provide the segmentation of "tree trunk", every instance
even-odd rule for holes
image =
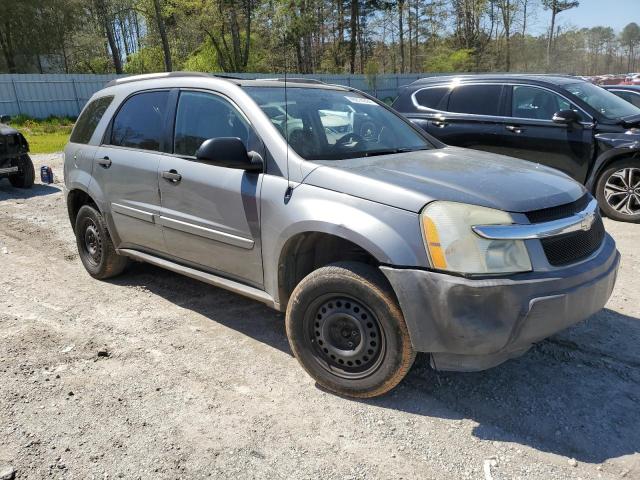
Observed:
[[[113,27],[108,16],[105,0],[95,0],[98,11],[102,21],[113,62],[117,74],[123,73],[122,62],[120,55],[120,51],[114,36]]]
[[[17,73],[17,68],[15,60],[15,53],[13,48],[13,44],[11,36],[11,28],[10,24],[6,20],[4,31],[0,31],[0,48],[2,49],[5,60],[7,67],[9,73]]]
[[[556,1],[554,1],[551,6],[552,15],[547,46],[547,54],[546,63],[547,71],[549,71],[551,64],[551,53],[552,47],[553,37],[555,26],[555,21],[557,9]]]
[[[405,63],[404,40],[404,36],[403,13],[405,0],[398,0],[398,5],[399,17],[398,21],[399,29],[399,37],[400,59],[400,73],[405,73]]]
[[[526,38],[527,16],[527,12],[528,0],[523,0],[523,15],[522,38],[522,43],[521,47],[523,52],[525,52],[524,59],[524,70],[527,71],[528,69],[528,56],[525,51],[526,45]]]
[[[163,18],[160,4],[160,0],[154,0],[154,6],[159,34],[161,38],[162,47],[163,51],[165,67],[165,71],[170,72],[173,70],[172,65],[172,61],[170,49],[168,40],[166,32],[165,23]]]
[[[351,0],[350,32],[350,73],[353,74],[355,73],[355,63],[357,40],[357,29],[358,7],[358,0]]]

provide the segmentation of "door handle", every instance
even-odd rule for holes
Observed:
[[[524,130],[522,127],[513,125],[507,125],[505,126],[506,130],[507,130],[512,132],[518,134],[522,133]]]
[[[112,165],[112,162],[107,155],[101,159],[98,160],[98,164],[104,168],[107,169]]]
[[[161,174],[163,178],[171,182],[176,183],[180,182],[182,178],[182,176],[174,169],[173,169],[169,171],[163,171]]]
[[[438,120],[435,120],[431,122],[432,125],[441,128],[445,127],[449,124],[447,122]]]

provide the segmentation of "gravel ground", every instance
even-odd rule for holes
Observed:
[[[640,478],[640,253],[637,226],[606,221],[606,227],[616,239],[623,258],[617,286],[607,307],[589,320],[536,345],[527,355],[482,373],[433,373],[425,356],[419,356],[412,371],[399,388],[383,398],[363,401],[347,400],[319,390],[292,357],[285,336],[283,316],[255,302],[148,265],[134,264],[124,276],[105,282],[92,280],[79,262],[59,183],[21,192],[2,179],[0,191],[0,479],[87,478],[290,478],[553,479]],[[60,155],[39,155],[33,158],[37,168],[46,163],[62,174]]]

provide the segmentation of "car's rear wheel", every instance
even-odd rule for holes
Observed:
[[[368,265],[354,262],[341,262],[318,269],[303,279],[293,292],[287,310],[286,324],[289,341],[294,354],[304,368],[318,384],[328,390],[341,395],[364,398],[382,395],[396,386],[408,372],[415,358],[406,324],[391,288],[379,270]]]
[[[105,279],[121,274],[128,262],[128,258],[117,254],[103,218],[99,211],[90,205],[85,205],[80,208],[76,220],[75,231],[78,250],[80,258],[87,272],[93,277],[99,279]]]
[[[25,154],[11,161],[11,166],[17,166],[19,170],[17,174],[12,174],[9,178],[11,185],[17,188],[30,188],[33,186],[35,179],[35,171],[33,163],[29,156]]]
[[[640,222],[640,160],[625,159],[613,163],[605,168],[598,180],[596,188],[596,194],[600,207],[606,216],[616,220],[636,223]]]

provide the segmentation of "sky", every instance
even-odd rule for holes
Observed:
[[[637,22],[640,26],[640,0],[580,0],[579,7],[568,10],[558,15],[557,19],[561,25],[571,25],[576,27],[611,26],[618,34],[629,22]],[[539,8],[533,29],[538,33],[544,33],[550,20],[550,11]]]

